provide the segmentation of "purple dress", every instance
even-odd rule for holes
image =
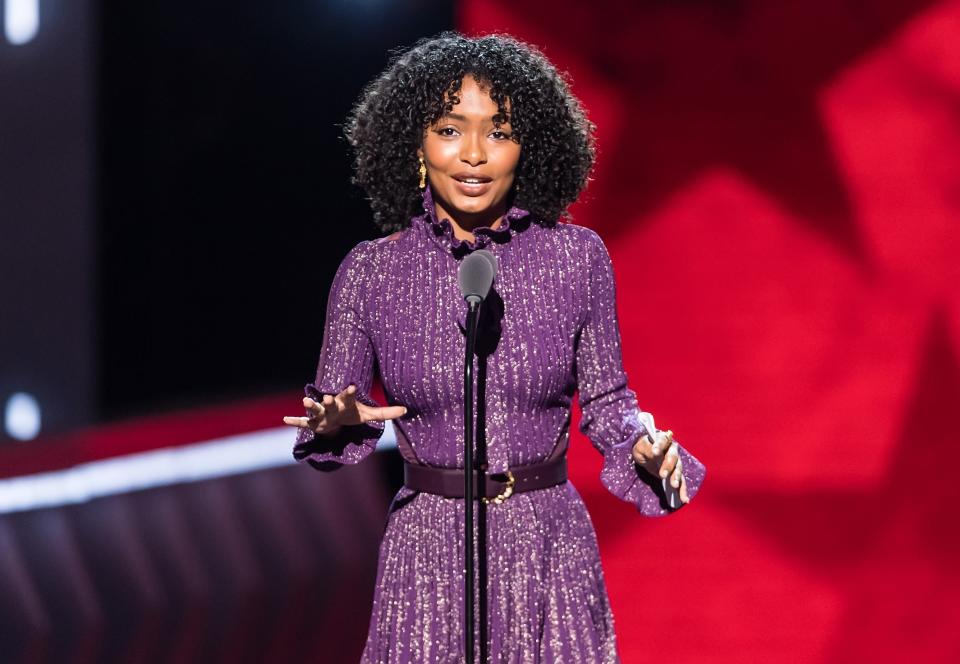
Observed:
[[[407,406],[408,414],[394,422],[400,451],[406,462],[462,469],[464,323],[466,308],[456,281],[461,257],[478,248],[486,248],[499,258],[499,271],[481,316],[478,350],[485,358],[485,431],[489,473],[564,455],[568,444],[572,395],[579,390],[582,430],[604,457],[601,481],[616,496],[637,506],[646,517],[669,514],[658,482],[632,461],[631,446],[644,431],[636,401],[623,371],[611,260],[599,236],[588,228],[568,223],[542,224],[521,208],[511,208],[497,229],[475,228],[475,242],[456,240],[449,220],[437,220],[428,188],[424,196],[425,214],[412,219],[409,227],[391,237],[358,243],[342,261],[331,288],[324,337],[315,382],[305,390],[315,400],[355,384],[361,401],[374,405],[368,394],[375,371],[379,371],[389,404]],[[593,526],[578,491],[570,483],[515,495],[499,505],[490,505],[487,514],[489,644],[493,662],[555,663],[618,662],[614,628]],[[464,501],[402,488],[391,505],[380,550],[375,595],[363,663],[462,663]],[[348,426],[328,440],[301,428],[295,445],[294,456],[322,470],[359,462],[374,452],[383,424]],[[681,447],[680,453],[691,499],[696,494],[705,473],[703,465]]]

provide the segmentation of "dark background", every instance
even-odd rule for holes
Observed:
[[[99,352],[102,370],[97,395],[98,414],[109,417],[298,388],[310,380],[319,350],[328,284],[341,258],[358,241],[378,235],[361,191],[349,184],[349,154],[340,127],[363,85],[386,65],[389,50],[453,26],[453,4],[447,1],[377,2],[127,2],[104,0],[100,11],[99,160]]]
[[[358,241],[378,235],[362,192],[350,184],[349,154],[340,127],[363,85],[386,65],[391,51],[453,26],[454,3],[436,0],[243,2],[147,2],[39,0],[40,28],[35,38],[20,46],[0,39],[0,365],[0,406],[16,391],[33,395],[41,406],[41,435],[111,420],[298,389],[311,379],[320,347],[327,288],[340,259]]]
[[[94,387],[99,369],[94,349],[96,327],[96,225],[98,221],[95,205],[97,139],[95,129],[97,27],[95,7],[91,0],[61,1],[41,1],[41,29],[34,40],[22,45],[12,45],[0,31],[0,408],[15,391],[35,396],[43,413],[43,429],[56,430],[91,421],[99,404]],[[6,441],[5,429],[0,425],[0,441]]]

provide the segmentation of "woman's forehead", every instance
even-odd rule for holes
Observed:
[[[447,92],[447,102],[456,101],[444,116],[456,119],[472,119],[477,118],[490,119],[500,114],[500,107],[491,95],[492,87],[488,82],[478,79],[471,75],[467,75],[461,82],[460,88],[455,93]],[[504,99],[505,110],[509,111],[509,99]]]

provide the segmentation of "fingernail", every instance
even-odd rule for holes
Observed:
[[[662,470],[660,473],[660,477],[662,478],[666,478],[667,476],[667,472],[666,470]]]

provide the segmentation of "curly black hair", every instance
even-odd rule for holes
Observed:
[[[513,135],[522,147],[516,174],[513,202],[548,224],[568,217],[567,207],[577,199],[586,184],[595,159],[594,129],[577,98],[570,92],[567,75],[558,71],[537,48],[506,35],[490,35],[474,38],[446,31],[433,38],[421,39],[411,49],[394,54],[386,70],[366,87],[348,117],[343,132],[353,149],[354,167],[353,183],[365,190],[374,213],[374,221],[385,233],[408,227],[410,218],[421,212],[417,150],[421,147],[425,130],[459,103],[457,95],[464,77],[469,74],[486,87],[499,108],[495,121],[510,121]]]

